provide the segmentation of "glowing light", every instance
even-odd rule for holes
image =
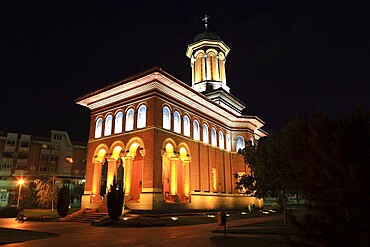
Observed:
[[[267,215],[268,214],[270,213],[266,211],[263,211],[262,213]]]
[[[175,221],[179,219],[176,217],[171,217],[171,219]]]
[[[73,158],[69,157],[68,158],[67,156],[66,161],[72,164],[73,162]]]
[[[207,215],[207,217],[214,218],[216,216],[214,215]]]
[[[18,182],[19,186],[20,185],[24,184],[24,180],[23,179],[19,179]]]
[[[231,215],[227,213],[226,212],[226,216],[229,217]]]
[[[123,220],[126,221],[130,218],[127,217],[124,217]]]
[[[270,208],[269,212],[276,213],[276,211],[275,210],[271,210]]]
[[[244,215],[248,213],[245,212],[241,212],[241,214],[243,214]]]

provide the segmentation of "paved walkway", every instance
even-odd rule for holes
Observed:
[[[213,236],[222,236],[222,234],[209,232],[216,229],[224,229],[215,223],[188,226],[172,227],[125,228],[101,227],[92,226],[88,224],[67,222],[31,222],[19,223],[15,222],[13,218],[7,219],[0,219],[0,227],[20,229],[54,233],[59,236],[52,238],[28,241],[22,243],[10,244],[3,246],[32,247],[57,247],[80,246],[84,247],[97,246],[159,246],[157,247],[174,246],[180,247],[187,246],[215,247],[208,239]],[[248,224],[283,219],[280,214],[275,216],[270,216],[243,220],[231,221],[227,223],[227,227],[236,227]]]

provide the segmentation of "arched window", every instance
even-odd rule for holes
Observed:
[[[112,115],[108,115],[106,118],[105,122],[104,135],[107,136],[111,135],[112,131]]]
[[[190,135],[190,122],[189,117],[185,115],[183,119],[184,135],[189,137]]]
[[[120,133],[122,132],[123,118],[123,114],[122,112],[118,112],[116,115],[115,120],[114,132],[115,134]]]
[[[132,108],[127,111],[126,118],[125,131],[129,131],[133,130],[134,126],[134,110]]]
[[[179,133],[181,133],[181,119],[180,115],[178,111],[175,111],[173,115],[174,117],[174,132]]]
[[[197,120],[194,120],[193,125],[193,139],[196,140],[200,140],[199,124]]]
[[[202,128],[203,130],[202,135],[203,133],[203,143],[207,143],[207,144],[209,143],[209,139],[208,126],[205,124],[204,123]]]
[[[230,135],[228,134],[224,135],[226,136],[225,140],[226,138],[226,149],[227,151],[231,151],[231,142]]]
[[[243,137],[241,136],[237,136],[236,139],[236,151],[238,152],[239,150],[243,150],[245,147],[245,142]]]
[[[211,130],[211,145],[213,146],[217,146],[217,142],[216,131],[214,127],[212,127]]]
[[[146,127],[146,111],[147,109],[145,105],[141,105],[138,110],[138,117],[137,128],[142,128]]]
[[[224,136],[222,131],[219,131],[219,148],[224,149]]]
[[[103,120],[104,119],[100,118],[96,121],[95,132],[95,138],[100,138],[102,135],[102,128]]]
[[[168,129],[172,128],[171,127],[170,109],[169,108],[165,106],[164,108],[163,106],[163,128]]]

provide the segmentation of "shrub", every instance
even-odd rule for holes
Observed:
[[[17,217],[20,210],[16,207],[3,207],[5,208],[0,208],[0,218],[13,218]]]
[[[57,204],[57,211],[60,216],[63,217],[67,216],[69,210],[70,198],[70,191],[68,187],[64,187],[60,189],[58,193]]]
[[[248,206],[248,210],[250,213],[254,212],[255,208],[255,204],[249,204]]]
[[[110,192],[108,192],[107,197],[107,204],[108,214],[110,218],[114,221],[118,221],[122,213],[124,197],[123,187],[121,183],[117,185],[116,179],[114,175],[113,183],[110,187]]]

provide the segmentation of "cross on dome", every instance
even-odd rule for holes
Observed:
[[[207,31],[208,27],[208,20],[210,17],[206,15],[205,16],[205,17],[201,20],[205,22],[205,28]]]

